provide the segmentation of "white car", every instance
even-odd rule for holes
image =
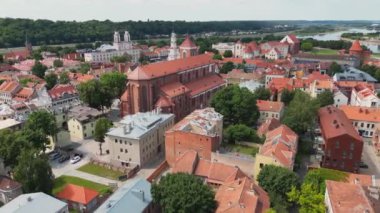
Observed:
[[[81,157],[80,156],[76,156],[70,159],[70,161],[71,164],[74,164],[80,161],[81,159]]]

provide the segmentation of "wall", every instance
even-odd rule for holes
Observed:
[[[86,138],[92,137],[94,133],[95,126],[96,120],[92,120],[85,122],[82,123],[77,120],[74,118],[73,118],[68,121],[68,128],[70,133],[70,137],[73,139],[78,139],[82,140]]]
[[[261,163],[264,167],[264,165],[274,165],[284,167],[280,163],[276,161],[276,159],[266,156],[259,154],[257,154],[255,158],[254,173],[254,180],[257,182],[256,180],[261,170],[260,165]]]

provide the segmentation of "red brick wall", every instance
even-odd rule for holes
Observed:
[[[171,131],[166,133],[165,144],[166,156],[166,160],[171,167],[172,167],[177,158],[188,150],[193,150],[197,151],[200,157],[206,159],[211,160],[211,153],[219,148],[218,137],[213,137],[205,136],[187,132],[177,131]]]

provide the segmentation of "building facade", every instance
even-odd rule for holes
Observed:
[[[93,136],[95,129],[95,125],[96,121],[99,117],[104,116],[102,112],[96,109],[88,107],[82,106],[77,106],[72,108],[71,108],[68,113],[68,129],[70,133],[70,137],[74,139],[78,139],[82,140]]]
[[[380,107],[380,100],[372,89],[363,85],[358,85],[354,87],[351,94],[350,105],[354,106],[371,107],[376,107],[374,108]]]
[[[375,133],[376,129],[380,123],[380,109],[378,108],[364,107],[355,106],[341,105],[340,108],[351,122],[354,127],[358,132],[360,136],[367,137],[373,137],[374,133]]]
[[[282,117],[284,113],[284,105],[282,102],[278,102],[261,100],[257,100],[257,106],[259,110],[260,116],[258,122],[258,123],[262,123],[266,121],[267,119],[271,119],[274,118],[280,120]]]

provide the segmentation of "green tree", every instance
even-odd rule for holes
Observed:
[[[45,110],[38,110],[40,111],[35,111],[29,115],[29,116],[25,124],[24,128],[34,131],[40,130],[41,131],[47,136],[51,136],[55,139],[57,132],[58,134],[58,130],[55,117],[54,115]]]
[[[287,193],[291,191],[293,187],[297,187],[299,184],[299,179],[297,175],[293,172],[285,168],[277,166],[271,165],[265,165],[261,170],[257,178],[258,183],[268,193],[270,197],[271,203],[275,210],[279,210],[281,206],[288,206],[287,199]]]
[[[88,63],[83,63],[80,65],[79,72],[83,74],[87,74],[91,67],[92,66]]]
[[[37,76],[41,78],[44,78],[46,70],[47,70],[47,67],[39,62],[39,60],[38,62],[36,59],[35,64],[32,68],[32,73]]]
[[[304,133],[313,126],[317,113],[318,107],[319,109],[319,104],[316,100],[312,100],[312,99],[307,93],[297,90],[292,101],[290,103],[285,111],[284,115],[282,119],[282,123],[286,125],[294,131],[300,134]]]
[[[153,183],[151,191],[154,203],[159,204],[162,208],[164,212],[170,213],[179,212],[189,213],[195,211],[201,213],[209,213],[214,212],[217,205],[214,199],[214,193],[212,189],[208,185],[204,184],[202,180],[195,176],[189,174],[181,173],[177,173],[175,174],[168,174],[161,178],[160,183]]]
[[[220,73],[221,73],[225,74],[229,72],[235,68],[235,66],[233,62],[228,62],[224,64],[223,64],[222,68],[221,66]]]
[[[224,131],[224,138],[230,143],[234,143],[237,141],[245,141],[250,142],[261,143],[261,140],[254,129],[242,124],[238,124],[234,125],[231,125],[227,127]]]
[[[213,57],[214,60],[223,60],[223,57],[219,54],[215,54]]]
[[[231,50],[227,50],[223,53],[223,57],[228,58],[229,58],[233,57],[233,52]]]
[[[301,187],[301,191],[297,190],[293,185],[291,192],[287,193],[288,199],[290,202],[294,202],[298,204],[300,206],[299,211],[301,213],[324,213],[325,211],[324,198],[324,194],[322,194],[315,190],[311,184],[303,184]]]
[[[122,95],[126,88],[127,80],[127,76],[122,73],[118,72],[108,72],[100,77],[100,82],[104,88],[105,87],[112,95],[112,98],[118,98]]]
[[[258,108],[257,108],[255,96],[249,90],[245,88],[240,88],[235,85],[223,88],[216,93],[212,98],[211,102],[211,106],[215,108],[216,111],[220,113],[224,116],[224,122],[227,126],[231,124],[244,124],[248,126],[254,125],[259,116]]]
[[[38,151],[32,150],[28,150],[24,149],[18,158],[18,164],[14,170],[14,179],[22,184],[24,193],[43,192],[48,194],[52,194],[53,182],[53,174],[49,163],[46,155],[39,155]]]
[[[63,61],[58,59],[57,59],[53,61],[53,66],[56,67],[63,67]]]
[[[301,50],[307,52],[311,51],[313,48],[313,44],[309,42],[302,42],[301,46]]]
[[[17,131],[17,136],[20,141],[25,141],[29,144],[28,145],[27,147],[31,147],[39,151],[45,152],[46,149],[50,143],[49,138],[48,140],[47,136],[43,130],[39,129],[31,129],[25,128],[18,132]]]
[[[106,118],[98,118],[95,125],[94,137],[95,141],[99,142],[99,147],[100,155],[102,155],[102,143],[104,143],[104,141],[105,135],[112,126],[112,122],[110,121]]]
[[[59,76],[59,83],[62,84],[68,84],[70,81],[68,72],[62,72]]]
[[[5,167],[6,166],[10,166],[12,168],[17,165],[17,158],[21,152],[22,149],[26,149],[31,148],[29,143],[20,136],[19,132],[14,132],[8,129],[6,129],[0,131],[0,155],[4,162]]]
[[[35,50],[32,54],[32,58],[37,61],[39,61],[43,59],[43,58],[40,52],[36,51]]]
[[[58,76],[54,73],[50,73],[46,75],[45,76],[46,86],[48,90],[49,90],[55,86],[57,84],[58,80]]]
[[[255,94],[256,99],[263,100],[269,100],[271,96],[271,94],[270,90],[265,88],[266,87],[261,87],[257,88],[254,92],[254,96]]]
[[[89,81],[79,84],[78,89],[77,87],[79,93],[80,99],[91,107],[102,110],[111,106],[113,97],[113,94],[108,91],[107,92],[107,88],[103,87],[100,81],[94,79]]]
[[[130,62],[131,60],[131,56],[126,54],[125,55],[117,56],[115,56],[111,58],[111,62],[116,63],[123,63]]]
[[[321,92],[323,93],[318,94],[317,99],[318,102],[320,107],[322,107],[334,104],[334,95],[331,91],[327,90],[325,91]]]
[[[340,65],[334,61],[335,62],[332,62],[329,68],[327,74],[328,72],[328,75],[332,76],[336,74],[336,73],[340,73],[344,71],[343,70],[341,66],[342,65]]]
[[[282,102],[286,105],[287,105],[293,100],[295,92],[293,91],[289,91],[288,89],[284,89],[281,94],[281,102]]]

